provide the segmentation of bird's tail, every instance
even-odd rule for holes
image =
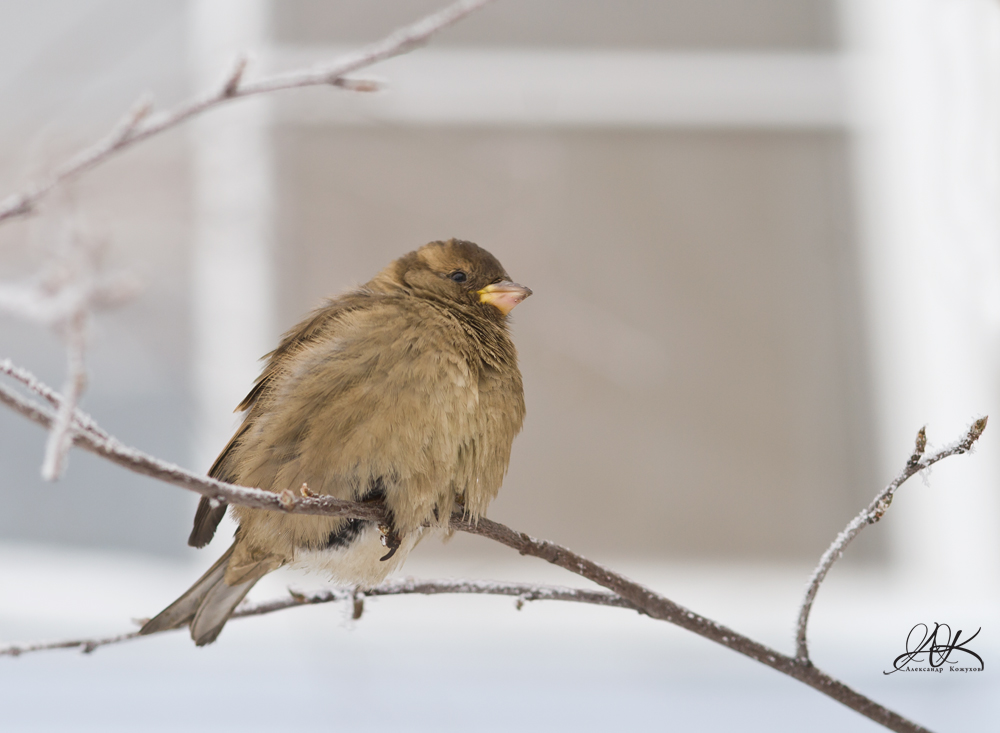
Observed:
[[[235,542],[204,575],[184,594],[155,617],[144,624],[139,633],[144,635],[175,628],[190,624],[192,638],[199,647],[214,641],[237,606],[253,586],[267,572],[249,573],[251,578],[231,587],[225,581],[225,574],[235,546]]]

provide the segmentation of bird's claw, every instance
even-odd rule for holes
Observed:
[[[379,559],[385,561],[391,558],[395,553],[401,544],[401,540],[398,534],[393,528],[383,524],[379,524],[378,528],[381,534],[380,540],[383,546],[389,548],[389,552]]]

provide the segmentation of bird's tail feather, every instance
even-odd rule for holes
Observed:
[[[214,642],[235,609],[263,574],[257,577],[234,586],[227,585],[223,579],[211,587],[198,609],[191,623],[191,637],[199,647]]]
[[[214,642],[231,614],[253,586],[270,568],[258,574],[249,572],[249,579],[230,587],[225,581],[225,574],[234,549],[235,543],[219,559],[189,590],[140,629],[141,635],[177,628],[190,623],[192,638],[199,647]]]

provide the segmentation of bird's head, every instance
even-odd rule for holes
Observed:
[[[452,302],[460,306],[479,309],[490,318],[503,320],[516,305],[532,294],[530,289],[511,281],[510,277],[496,258],[486,250],[471,242],[452,239],[429,243],[397,260],[382,273],[377,280],[387,279],[397,285],[407,289],[417,296]]]

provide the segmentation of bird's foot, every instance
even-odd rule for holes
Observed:
[[[385,561],[391,558],[395,553],[401,544],[401,539],[395,529],[384,524],[379,524],[378,528],[381,535],[380,539],[383,546],[389,548],[389,552],[379,559]]]

